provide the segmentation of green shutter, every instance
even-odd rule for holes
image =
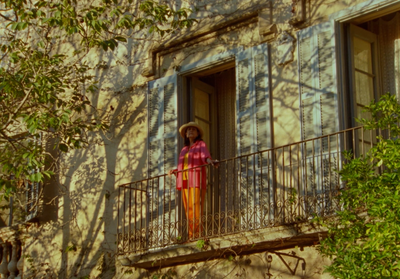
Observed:
[[[269,65],[268,58],[268,45],[264,44],[239,52],[236,56],[237,112],[237,154],[241,156],[246,155],[271,148],[270,119]],[[262,200],[269,200],[271,196],[270,189],[263,191],[261,188],[268,184],[269,165],[267,153],[264,157],[259,154],[253,156],[241,158],[238,163],[239,175],[238,193],[240,197],[240,210],[248,210],[254,212],[255,208],[249,208],[253,206],[260,206]],[[242,214],[242,226],[251,226],[249,229],[262,223],[260,217],[253,214]]]
[[[148,174],[149,178],[153,178],[165,174],[168,170],[176,168],[178,159],[178,142],[177,103],[177,74],[171,76],[158,79],[149,83],[148,94],[148,126],[149,130],[148,137]],[[151,245],[161,245],[161,242],[165,241],[166,237],[158,234],[165,231],[160,228],[176,219],[175,200],[176,195],[175,191],[175,181],[162,176],[156,179],[150,179],[148,186],[148,218],[149,226],[152,231],[150,238]],[[154,241],[160,241],[160,243],[154,243]]]

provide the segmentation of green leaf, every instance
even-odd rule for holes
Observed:
[[[121,36],[116,36],[115,39],[119,41],[126,42],[127,42],[126,38]]]
[[[59,149],[63,152],[68,152],[68,146],[64,144],[59,144]]]

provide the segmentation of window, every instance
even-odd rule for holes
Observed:
[[[399,96],[400,66],[400,12],[392,13],[389,4],[382,5],[379,15],[369,3],[365,2],[360,4],[359,10],[353,7],[338,13],[337,21],[333,20],[301,30],[297,33],[298,39],[298,53],[300,114],[302,140],[306,140],[330,134],[346,128],[357,126],[355,117],[369,118],[370,116],[362,112],[363,108],[373,100],[377,100],[382,92],[390,92]],[[325,138],[311,146],[304,143],[303,150],[306,167],[303,171],[303,177],[307,183],[307,191],[322,191],[331,184],[330,178],[325,176],[325,169],[330,166],[340,167],[340,161],[336,154],[340,154],[340,149],[351,144],[338,141]],[[356,145],[356,153],[366,152],[373,142],[376,134],[357,134],[354,143],[362,138],[367,141],[366,145]],[[358,18],[352,15],[359,13]],[[367,10],[363,15],[362,10]]]
[[[15,174],[8,175],[8,180],[16,182],[16,186],[15,193],[11,196],[7,198],[3,198],[0,203],[1,208],[2,208],[0,216],[0,227],[11,226],[17,223],[24,222],[34,221],[38,214],[40,190],[40,183],[36,182],[31,182],[26,179],[20,178],[16,181]],[[35,149],[42,144],[41,135],[34,137],[28,137],[27,134],[20,134],[13,137],[12,140],[15,141],[22,149],[22,146],[27,149]],[[30,169],[28,174],[34,174],[40,171],[35,164],[31,164],[27,157],[23,162]]]
[[[363,112],[363,108],[372,101],[377,101],[382,93],[390,93],[399,96],[400,64],[399,66],[400,46],[400,32],[398,31],[400,27],[400,12],[395,12],[357,25],[351,24],[347,27],[348,45],[348,66],[350,75],[349,90],[348,89],[352,109],[348,114],[353,116],[351,126],[358,126],[354,119],[356,118],[363,118],[370,119],[371,115]],[[376,141],[376,130],[366,134],[364,139],[366,142],[358,149],[368,150],[372,144]],[[357,150],[360,154],[361,150]],[[362,136],[358,135],[359,139]]]

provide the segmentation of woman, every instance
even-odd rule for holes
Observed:
[[[202,128],[195,122],[190,122],[180,127],[179,131],[184,140],[185,145],[181,151],[178,163],[178,169],[172,170],[168,173],[177,175],[177,189],[182,191],[183,204],[186,212],[186,216],[189,223],[189,239],[199,237],[200,233],[200,223],[206,192],[207,177],[206,172],[206,167],[195,168],[203,165],[208,164],[218,167],[218,161],[213,161],[206,145],[204,141],[202,140],[203,132]],[[181,171],[187,169],[189,171]]]

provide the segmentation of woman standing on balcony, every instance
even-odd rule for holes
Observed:
[[[174,173],[177,177],[177,189],[182,190],[182,197],[187,219],[189,223],[188,229],[189,240],[200,236],[201,229],[200,224],[206,192],[207,177],[206,172],[206,166],[198,167],[203,165],[208,164],[218,167],[218,160],[213,161],[206,145],[202,139],[203,135],[203,130],[196,122],[190,122],[189,123],[182,125],[179,130],[180,134],[184,139],[184,143],[185,145],[181,151],[178,163],[178,168],[169,172],[169,174]],[[187,169],[189,171],[181,171]]]

